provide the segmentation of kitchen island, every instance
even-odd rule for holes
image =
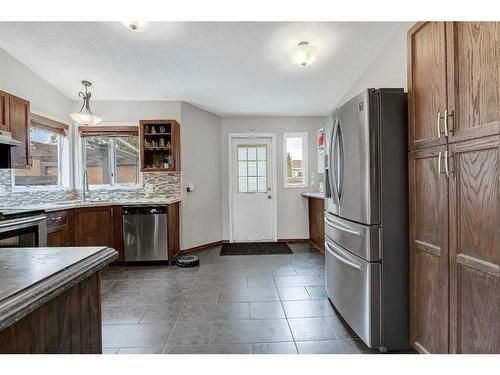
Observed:
[[[100,270],[117,258],[117,251],[108,247],[57,247],[55,248],[22,248],[0,249],[0,353],[102,353],[101,321]]]

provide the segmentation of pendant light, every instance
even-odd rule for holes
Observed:
[[[75,112],[70,114],[71,118],[76,122],[83,125],[96,125],[102,122],[102,118],[94,115],[91,111],[89,101],[90,103],[91,94],[88,90],[88,87],[92,86],[91,82],[83,80],[81,82],[84,87],[84,92],[79,92],[79,97],[83,97],[83,103],[81,108],[79,112]]]

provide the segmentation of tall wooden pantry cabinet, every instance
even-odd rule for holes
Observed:
[[[410,186],[410,252],[411,344],[421,353],[500,353],[500,22],[423,22],[415,25],[408,31],[409,178]]]

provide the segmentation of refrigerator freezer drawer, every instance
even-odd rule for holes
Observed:
[[[364,225],[346,220],[327,212],[324,219],[325,223],[325,234],[337,244],[346,249],[350,252],[358,256],[367,261],[377,261],[381,259],[380,248],[381,229],[378,227]]]
[[[379,348],[381,344],[380,311],[380,279],[381,267],[380,263],[369,263],[341,248],[327,237],[325,243],[326,250],[325,254],[326,287],[328,296],[343,318],[361,339],[371,348]]]

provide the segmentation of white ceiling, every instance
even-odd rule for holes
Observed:
[[[183,100],[221,115],[323,115],[329,112],[399,27],[398,23],[378,22],[155,22],[152,29],[145,33],[131,33],[118,22],[0,22],[0,46],[72,99],[78,100],[77,93],[81,90],[80,79],[93,81],[92,100]],[[319,47],[319,56],[314,64],[306,68],[296,67],[289,62],[289,53],[302,39]]]

